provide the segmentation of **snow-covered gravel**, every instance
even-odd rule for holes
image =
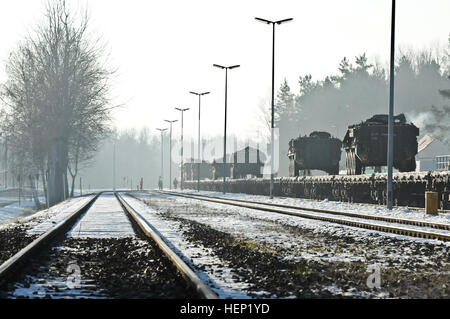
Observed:
[[[40,235],[52,228],[66,217],[81,207],[86,203],[93,198],[94,195],[91,196],[72,198],[53,206],[50,208],[35,213],[28,216],[16,218],[13,222],[10,222],[0,225],[0,262],[3,262],[12,256],[31,242]]]
[[[375,264],[388,269],[391,274],[395,271],[407,272],[412,274],[416,271],[431,271],[449,279],[449,249],[450,244],[435,240],[422,239],[339,225],[296,217],[213,203],[167,195],[155,194],[133,193],[151,207],[154,215],[170,224],[169,229],[180,231],[180,221],[194,222],[258,245],[269,247],[285,260],[298,261],[308,260],[314,262],[329,264],[350,265],[355,262],[367,266]],[[420,212],[398,209],[393,214],[383,208],[367,205],[326,202],[315,202],[298,199],[275,199],[272,201],[285,204],[351,211],[379,214],[404,218],[400,210],[404,210],[413,219],[423,218],[428,221],[448,222],[447,216],[425,216]],[[265,196],[252,196],[236,194],[229,194],[225,196],[254,200],[262,200]],[[353,291],[349,288],[343,291],[341,295],[362,296],[361,292]],[[338,293],[340,288],[331,285],[328,290]],[[222,195],[217,193],[201,192],[210,195]],[[383,292],[378,297],[384,297]],[[445,287],[439,289],[449,289]]]
[[[121,194],[127,203],[131,206],[156,229],[159,234],[166,242],[185,262],[195,269],[198,276],[204,281],[217,293],[220,298],[248,298],[247,294],[241,291],[249,285],[235,280],[229,268],[218,258],[213,255],[210,249],[191,243],[184,238],[179,230],[183,225],[180,223],[166,221],[162,218],[152,209],[143,202],[125,194]]]
[[[16,282],[8,282],[0,287],[0,298],[119,298],[196,298],[197,294],[184,280],[167,258],[154,243],[136,234],[130,221],[112,192],[107,192],[100,195],[87,212],[77,222],[60,245],[51,248],[32,258],[25,267],[23,274],[19,276]],[[67,216],[91,200],[93,196],[84,198],[72,199],[23,220],[18,224],[11,225],[0,232],[1,239],[5,238],[7,254],[1,254],[4,242],[0,242],[0,263],[40,234],[48,230]]]
[[[450,248],[450,244],[435,240],[418,238],[353,227],[345,226],[333,223],[313,220],[305,218],[255,210],[251,209],[232,206],[229,205],[167,195],[162,195],[162,198],[169,198],[174,204],[186,206],[189,218],[196,221],[207,224],[223,231],[238,235],[243,233],[247,234],[257,241],[267,241],[271,244],[278,245],[282,245],[289,244],[292,240],[285,241],[292,236],[288,233],[286,234],[284,240],[278,230],[272,236],[268,236],[267,231],[262,234],[260,230],[266,228],[267,223],[274,223],[306,228],[316,234],[325,234],[336,236],[349,236],[355,239],[368,239],[372,238],[373,234],[390,237],[395,239],[408,240],[419,242],[432,242],[445,245]],[[298,199],[287,199],[271,200],[264,196],[251,196],[243,194],[237,194],[242,196],[235,197],[234,194],[226,194],[225,197],[272,202],[277,202],[283,204],[318,208],[323,209],[348,211],[349,212],[360,212],[358,209],[359,204],[351,204],[332,202],[316,202],[304,201],[304,203],[314,204],[314,206],[306,206],[295,201]],[[449,231],[432,229],[433,228],[423,228],[416,226],[395,224],[396,226],[414,229],[418,229],[449,234]],[[385,208],[374,207],[363,205],[372,208],[372,212],[377,209],[388,216],[400,217],[398,212],[394,215],[389,213]],[[197,214],[200,203],[204,207],[210,209],[215,213],[207,214]],[[311,214],[330,217],[330,215],[322,213],[303,211]],[[371,220],[370,223],[385,225],[390,225],[389,223]],[[343,217],[339,216],[339,218],[350,220],[361,220],[357,218]],[[413,219],[418,220],[418,216],[416,212]],[[206,193],[211,196],[212,192],[203,192]],[[337,204],[338,208],[334,208],[333,204]],[[294,211],[296,210],[287,209],[282,210]],[[139,196],[144,196],[142,192]],[[214,197],[219,193],[214,193]],[[431,221],[429,217],[426,221]],[[448,224],[450,220],[446,220]]]
[[[70,299],[139,298],[194,298],[196,294],[185,282],[175,268],[153,243],[138,238],[122,237],[120,238],[68,238],[39,259],[32,260],[27,267],[26,274],[22,275],[16,282],[10,283],[5,287],[0,287],[0,298],[35,298]]]

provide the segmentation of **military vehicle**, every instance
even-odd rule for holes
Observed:
[[[290,161],[289,166],[289,172],[290,176],[299,176],[299,171],[301,170],[308,171],[314,169],[324,171],[331,175],[339,175],[339,161],[341,157],[341,149],[342,143],[339,139],[331,137],[331,134],[327,132],[314,131],[308,136],[299,137],[295,139],[290,139],[288,155]]]
[[[357,175],[362,173],[366,167],[371,166],[378,167],[387,165],[387,147],[388,125],[388,115],[384,114],[378,114],[359,124],[349,126],[343,141],[343,147],[346,152],[346,166],[348,175]],[[417,137],[419,134],[419,129],[413,124],[407,124],[404,114],[400,114],[394,117],[394,147],[393,166],[401,172],[414,171],[416,166],[415,157],[418,151]]]

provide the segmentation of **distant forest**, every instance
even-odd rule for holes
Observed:
[[[337,74],[327,76],[322,80],[314,80],[311,75],[299,75],[297,92],[293,92],[286,79],[277,91],[275,115],[276,125],[280,130],[279,176],[288,176],[287,152],[289,140],[300,135],[308,135],[315,130],[326,131],[339,138],[343,138],[349,125],[361,122],[376,114],[387,114],[389,97],[389,74],[388,67],[376,62],[369,62],[365,54],[361,54],[352,61],[344,57],[337,67]],[[429,133],[449,144],[450,120],[449,94],[450,84],[450,38],[449,47],[441,53],[430,51],[410,52],[399,52],[395,69],[395,114],[404,113],[406,117],[420,128],[422,135]],[[105,141],[96,156],[87,163],[81,173],[83,188],[91,188],[113,187],[113,140],[116,139],[116,188],[136,188],[141,177],[144,181],[144,188],[156,187],[161,168],[161,148],[159,132],[153,132],[145,128],[139,131],[130,130],[114,134],[114,138]],[[164,185],[168,188],[169,172],[169,139],[167,133],[164,138]],[[262,106],[259,117],[265,127],[269,128],[270,109]],[[180,179],[178,163],[172,163],[172,179]],[[269,136],[268,129],[264,135]],[[179,138],[174,136],[174,142]]]

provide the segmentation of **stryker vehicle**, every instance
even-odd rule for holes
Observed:
[[[341,148],[342,142],[336,138],[332,138],[328,132],[313,131],[309,136],[299,137],[295,139],[290,139],[288,155],[290,161],[289,166],[289,172],[290,176],[299,176],[299,170],[309,171],[310,170],[315,169],[324,171],[331,175],[339,175],[339,161],[341,157]]]
[[[380,115],[375,115],[371,118],[359,124],[349,126],[343,141],[343,147],[346,152],[346,166],[348,175],[357,175],[361,174],[365,167],[371,166],[378,167],[387,165],[387,147],[388,125],[388,115],[382,114]],[[413,124],[407,124],[404,114],[400,114],[394,117],[394,147],[393,166],[401,172],[414,171],[416,167],[415,156],[418,151],[417,137],[419,134],[419,129]]]

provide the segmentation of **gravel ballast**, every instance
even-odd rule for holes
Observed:
[[[139,194],[139,197],[152,209],[158,217],[173,222],[186,240],[211,250],[223,263],[232,268],[237,280],[243,281],[250,284],[246,291],[250,297],[294,298],[449,298],[450,294],[449,249],[446,243],[430,240],[409,240],[405,238],[390,236],[377,232],[359,232],[350,227],[322,226],[318,223],[302,222],[301,219],[272,217],[245,209],[207,204],[196,201],[164,196]],[[379,273],[379,282],[375,279]]]

